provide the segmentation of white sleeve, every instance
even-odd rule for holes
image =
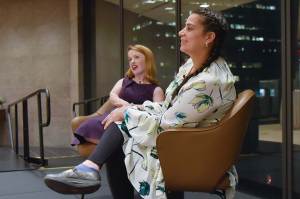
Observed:
[[[207,117],[220,106],[222,100],[221,97],[220,88],[213,78],[207,78],[204,80],[195,81],[183,86],[178,95],[173,101],[172,106],[165,111],[162,117],[160,126],[164,129],[175,127],[193,127],[197,125],[200,121]]]

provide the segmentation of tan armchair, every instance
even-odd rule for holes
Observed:
[[[160,134],[157,140],[157,148],[162,169],[165,180],[166,186],[170,191],[183,191],[206,192],[212,193],[217,189],[224,190],[229,187],[229,180],[226,172],[238,159],[245,134],[251,114],[255,97],[255,93],[251,90],[247,90],[240,93],[233,106],[219,124],[206,128],[184,128],[170,129]],[[75,117],[72,121],[72,127],[73,131],[85,120],[97,114],[101,114],[112,109],[112,105],[108,100],[100,108],[97,112],[91,115]],[[89,143],[78,145],[78,151],[82,157],[87,157],[94,149],[96,145]]]
[[[72,131],[75,132],[75,131],[80,125],[83,122],[89,118],[90,118],[97,115],[101,115],[108,111],[110,111],[113,109],[113,105],[111,104],[109,100],[107,100],[96,112],[90,115],[84,116],[78,116],[73,118],[71,122]],[[85,143],[77,146],[77,149],[81,157],[88,157],[91,152],[93,151],[96,146],[95,144],[89,143]]]
[[[229,185],[229,180],[226,173],[237,160],[239,156],[241,148],[250,117],[254,102],[255,94],[252,90],[246,90],[239,94],[232,108],[218,124],[208,128],[189,128],[169,129],[159,135],[157,141],[157,146],[158,154],[167,189],[171,191],[182,191],[205,192],[213,193],[217,189],[225,190]]]

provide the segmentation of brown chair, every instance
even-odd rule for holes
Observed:
[[[169,129],[161,133],[157,139],[157,149],[162,171],[167,189],[171,191],[181,191],[204,192],[214,193],[217,190],[222,190],[221,197],[224,197],[225,189],[229,187],[229,179],[226,172],[234,165],[239,157],[240,151],[251,114],[255,97],[255,93],[251,90],[245,90],[239,94],[232,108],[218,124],[207,128],[185,128]]]
[[[243,139],[247,128],[255,98],[255,93],[249,89],[239,94],[232,108],[218,124],[207,128],[184,128],[170,129],[160,134],[157,140],[157,148],[162,169],[167,189],[171,191],[183,191],[206,192],[212,193],[217,189],[224,190],[229,187],[229,180],[226,171],[237,161],[240,151]],[[112,104],[107,100],[96,113],[86,116],[79,116],[74,118],[71,124],[74,132],[82,122],[96,114],[101,114],[112,109]],[[89,143],[78,145],[79,154],[83,157],[87,157],[94,149],[96,145]]]
[[[71,122],[72,131],[75,132],[75,130],[79,127],[81,123],[90,118],[97,115],[101,115],[108,111],[111,111],[113,108],[113,106],[109,100],[107,100],[96,112],[90,115],[84,116],[78,116],[73,118]],[[88,157],[91,152],[93,151],[96,146],[95,144],[89,143],[85,143],[77,146],[77,149],[81,157]]]

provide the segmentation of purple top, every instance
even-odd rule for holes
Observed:
[[[153,101],[153,97],[154,89],[158,86],[155,84],[139,84],[134,81],[126,76],[123,80],[122,87],[122,88],[119,95],[120,98],[130,103],[138,104],[142,104],[144,101],[148,100]]]

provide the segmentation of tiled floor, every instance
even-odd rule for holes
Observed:
[[[0,172],[0,199],[57,199],[80,198],[80,195],[64,195],[56,193],[52,191],[45,186],[43,182],[43,178],[46,173],[60,171],[56,169],[40,169],[42,170],[26,171],[4,172]],[[112,199],[108,185],[105,177],[104,177],[102,181],[102,185],[100,189],[96,192],[92,194],[86,196],[87,199]],[[185,199],[194,199],[199,198],[208,199],[217,199],[218,197],[214,195],[197,193],[185,193]],[[238,192],[235,199],[257,199],[259,198],[244,193]],[[102,172],[102,176],[105,176],[105,170]]]
[[[0,154],[3,158],[0,159],[0,199],[41,199],[80,198],[80,196],[66,195],[57,194],[46,187],[43,182],[43,178],[46,173],[53,173],[77,164],[80,160],[74,151],[67,151],[64,149],[57,149],[56,151],[52,150],[45,150],[47,156],[53,157],[49,161],[50,165],[46,168],[42,168],[35,170],[25,170],[31,167],[13,156],[5,156]],[[265,175],[266,173],[272,175],[273,185],[280,186],[281,178],[280,157],[276,157],[281,153],[274,153],[274,145],[276,150],[280,152],[281,148],[281,142],[282,132],[280,124],[272,124],[268,125],[259,125],[259,136],[260,144],[263,143],[264,152],[267,151],[267,155],[259,154],[251,154],[242,157],[238,166],[239,172],[247,175],[242,176],[250,180],[264,182]],[[249,188],[245,183],[241,183],[235,198],[238,199],[279,198],[281,194],[276,194],[276,197],[272,196],[272,193],[262,196],[262,194],[258,194],[259,191],[254,189],[247,189]],[[112,197],[106,179],[105,169],[104,168],[101,175],[102,177],[102,187],[96,192],[85,197],[89,199],[112,199]],[[217,196],[209,194],[185,192],[185,199],[194,199],[198,198],[209,199],[217,199]],[[294,130],[294,142],[300,145],[300,130]],[[64,156],[66,160],[55,159],[55,154],[60,154],[60,156]],[[273,143],[271,147],[269,147],[268,143]],[[8,154],[6,150],[4,154]],[[265,166],[270,164],[273,166]],[[15,170],[11,172],[7,171]]]
[[[280,143],[282,143],[282,128],[281,124],[266,124],[262,125],[259,125],[259,140],[275,142]],[[300,130],[299,128],[297,129],[293,129],[293,138],[294,144],[299,145],[300,145]]]
[[[0,199],[57,199],[80,198],[80,195],[64,195],[56,193],[46,187],[43,181],[43,177],[48,173],[55,173],[72,167],[82,161],[80,157],[75,157],[73,151],[63,150],[63,158],[52,157],[49,161],[49,165],[46,167],[42,167],[35,169],[30,165],[25,163],[21,158],[17,158],[10,149],[0,147],[0,155],[7,158],[2,158],[2,162],[0,162]],[[111,193],[107,181],[105,167],[101,172],[102,180],[102,186],[98,191],[85,197],[88,199],[112,199]],[[194,199],[198,198],[209,199],[215,199],[219,198],[215,195],[208,194],[187,192],[185,195],[185,199]],[[236,199],[255,199],[260,198],[238,191],[236,195]],[[47,154],[56,154],[53,150],[47,152]],[[56,152],[61,150],[59,149],[55,149]]]

